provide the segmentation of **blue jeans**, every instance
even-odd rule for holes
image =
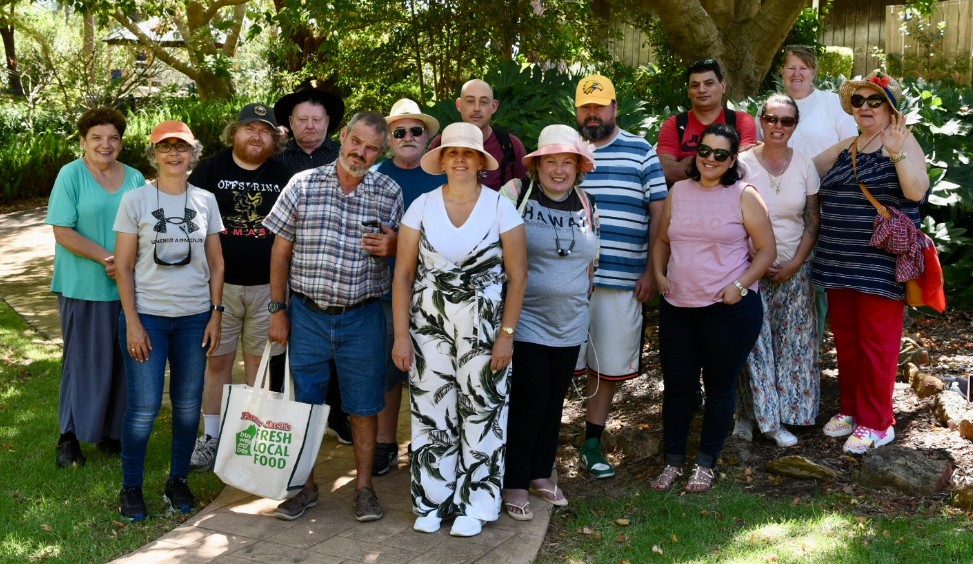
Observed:
[[[385,406],[386,327],[385,315],[379,300],[340,314],[332,315],[312,309],[298,296],[294,296],[288,308],[290,319],[290,339],[289,343],[290,363],[296,401],[313,404],[323,404],[332,372],[332,359],[337,372],[343,411],[352,416],[369,416],[378,414]]]
[[[736,384],[746,360],[756,341],[762,324],[763,306],[758,292],[751,292],[738,303],[731,305],[720,303],[696,308],[672,306],[664,298],[660,302],[659,349],[664,381],[663,410],[663,430],[666,464],[681,467],[685,464],[688,436],[695,406],[701,371],[706,398],[701,435],[695,463],[701,466],[713,468],[732,424],[735,401]]]
[[[147,446],[162,401],[167,360],[170,368],[169,394],[172,406],[172,439],[170,477],[185,478],[189,471],[189,465],[199,423],[201,401],[206,363],[206,349],[201,346],[206,326],[212,315],[208,312],[180,317],[165,317],[147,314],[138,314],[141,322],[150,339],[152,349],[146,362],[138,362],[128,353],[126,316],[122,311],[119,321],[119,340],[123,353],[127,384],[127,403],[122,432],[122,466],[124,487],[142,487]]]

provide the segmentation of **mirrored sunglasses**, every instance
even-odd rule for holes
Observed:
[[[775,125],[779,122],[782,126],[787,128],[794,127],[797,123],[797,119],[790,116],[786,116],[780,117],[773,114],[766,114],[760,117],[761,121],[770,125]]]
[[[871,108],[877,108],[887,101],[881,94],[874,94],[867,97],[857,94],[855,94],[850,97],[850,103],[853,108],[861,108],[865,103]]]
[[[715,160],[719,162],[724,162],[731,157],[730,151],[723,149],[714,149],[704,144],[700,144],[697,149],[697,155],[702,158],[708,158],[712,155]]]
[[[408,128],[397,128],[392,131],[393,138],[398,139],[402,139],[406,136],[406,132],[410,133],[414,137],[419,137],[423,135],[425,131],[424,127],[418,126],[413,126]]]
[[[167,142],[161,142],[156,144],[156,151],[160,153],[169,153],[174,149],[178,152],[182,153],[190,151],[192,145],[181,141],[174,144]]]

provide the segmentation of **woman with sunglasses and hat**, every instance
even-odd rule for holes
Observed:
[[[757,114],[765,143],[740,155],[739,160],[745,172],[745,180],[756,188],[769,210],[776,243],[777,258],[760,281],[760,294],[764,309],[764,318],[759,338],[747,361],[744,377],[739,380],[738,397],[740,401],[734,434],[752,441],[752,421],[756,421],[760,431],[780,447],[797,445],[798,438],[782,425],[813,425],[817,416],[820,382],[818,363],[818,341],[813,289],[810,283],[811,254],[818,236],[819,215],[818,198],[819,177],[811,159],[800,151],[789,146],[793,133],[803,119],[794,100],[786,94],[774,94],[767,99]]]
[[[663,406],[663,431],[665,447],[665,468],[650,486],[657,490],[668,490],[684,473],[688,439],[701,372],[706,398],[701,434],[693,471],[684,490],[697,493],[711,488],[715,477],[714,468],[733,420],[737,379],[761,329],[763,309],[757,283],[777,257],[774,235],[767,208],[754,186],[742,180],[737,159],[740,139],[734,127],[724,124],[712,124],[705,129],[689,171],[689,179],[675,183],[667,196],[658,234],[652,249],[653,269],[661,296],[659,346],[664,385]]]
[[[864,194],[860,183],[884,206],[897,208],[919,228],[919,206],[929,187],[924,154],[897,106],[903,94],[898,82],[881,71],[875,71],[864,78],[846,81],[840,88],[841,105],[845,112],[853,116],[861,132],[858,136],[842,140],[813,159],[821,179],[821,228],[813,265],[812,281],[826,289],[829,303],[829,322],[835,341],[839,371],[840,409],[824,427],[824,434],[834,437],[848,437],[843,447],[844,452],[860,454],[894,440],[894,419],[892,401],[904,312],[904,284],[896,281],[896,257],[869,245],[877,210]]]
[[[555,506],[567,506],[568,500],[550,477],[554,466],[564,398],[573,375],[580,347],[587,339],[590,292],[598,243],[592,200],[579,187],[586,174],[595,168],[594,149],[573,127],[551,124],[541,131],[538,142],[539,148],[522,159],[528,170],[528,178],[511,180],[500,191],[515,202],[525,222],[528,258],[528,282],[514,343],[507,439],[507,455],[503,494],[505,511],[515,520],[529,520],[533,517],[528,499],[528,490]]]
[[[202,147],[185,123],[165,120],[152,131],[146,157],[159,174],[155,180],[124,195],[115,223],[117,277],[122,306],[118,332],[127,376],[128,403],[122,430],[122,483],[120,513],[125,518],[137,522],[148,516],[142,491],[147,444],[162,401],[167,362],[169,366],[169,395],[172,406],[172,444],[169,475],[163,494],[172,511],[191,512],[196,502],[186,480],[198,425],[206,361],[219,345],[222,310],[223,262],[219,236],[223,226],[214,194],[188,184],[188,172],[199,159]]]
[[[411,487],[417,532],[437,532],[443,519],[456,514],[450,535],[466,537],[480,534],[483,523],[499,518],[504,464],[510,361],[527,278],[526,244],[523,223],[512,202],[479,183],[479,171],[497,169],[498,163],[483,147],[482,133],[476,126],[462,122],[449,125],[443,130],[441,146],[426,153],[419,162],[426,173],[447,175],[444,186],[419,196],[403,216],[399,234],[393,289],[394,344],[391,357],[399,369],[410,372],[412,426]]]

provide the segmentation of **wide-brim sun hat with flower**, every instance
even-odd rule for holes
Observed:
[[[876,70],[863,78],[859,77],[845,81],[841,86],[839,92],[841,107],[848,115],[853,115],[853,109],[850,100],[855,91],[863,87],[868,88],[884,96],[894,112],[899,113],[898,105],[902,98],[902,90],[900,84],[893,78],[880,70]]]
[[[524,156],[521,161],[528,166],[531,160],[540,156],[563,153],[572,153],[580,156],[579,170],[586,173],[595,169],[594,150],[592,144],[581,138],[579,134],[574,128],[559,124],[555,124],[544,127],[539,136],[537,150]]]
[[[421,168],[428,173],[436,175],[444,174],[441,164],[441,150],[451,147],[468,148],[478,151],[485,159],[484,169],[489,170],[495,170],[500,167],[498,161],[484,149],[482,132],[477,126],[464,122],[458,122],[449,125],[443,129],[440,146],[426,153],[420,161]]]

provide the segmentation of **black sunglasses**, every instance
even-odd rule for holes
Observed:
[[[715,160],[719,162],[724,162],[731,157],[730,151],[723,149],[714,149],[704,144],[699,144],[697,150],[697,155],[702,158],[707,158],[712,155]]]
[[[185,226],[180,225],[179,228],[186,236],[186,240],[188,247],[188,255],[181,260],[176,262],[166,262],[160,258],[157,252],[158,246],[158,237],[159,231],[157,231],[153,247],[153,256],[155,264],[163,266],[181,266],[189,264],[191,262],[192,252],[192,245],[188,233],[185,228]]]
[[[576,244],[574,231],[572,226],[571,230],[571,234],[572,236],[570,244],[567,249],[562,248],[558,235],[558,231],[555,226],[554,231],[556,243],[556,248],[558,256],[562,257],[566,257],[571,255]]]
[[[157,198],[157,211],[152,214],[159,220],[154,229],[156,233],[153,245],[153,257],[155,264],[162,266],[182,266],[190,263],[192,255],[192,244],[185,223],[177,226],[186,236],[186,240],[188,248],[188,253],[186,257],[177,262],[168,262],[161,259],[158,254],[158,238],[160,232],[166,232],[166,224],[168,221],[165,215],[165,211],[162,207],[159,200],[159,191],[157,182],[156,180]],[[195,216],[195,212],[188,209],[188,186],[184,198],[184,218],[188,219]]]
[[[408,128],[398,128],[393,130],[392,133],[393,138],[398,139],[402,139],[406,136],[406,132],[411,133],[413,137],[419,137],[424,134],[425,130],[422,126],[413,126]]]
[[[787,128],[794,127],[797,123],[797,119],[790,116],[779,117],[773,114],[766,114],[760,117],[760,120],[771,125],[775,125],[779,122],[782,126]]]
[[[867,98],[859,94],[855,94],[850,97],[850,103],[853,108],[861,108],[865,103],[871,108],[877,108],[887,101],[881,94],[874,94],[867,97]]]
[[[166,142],[160,142],[155,145],[156,151],[160,153],[169,153],[174,149],[178,152],[182,153],[190,151],[192,145],[181,141],[174,144]]]

